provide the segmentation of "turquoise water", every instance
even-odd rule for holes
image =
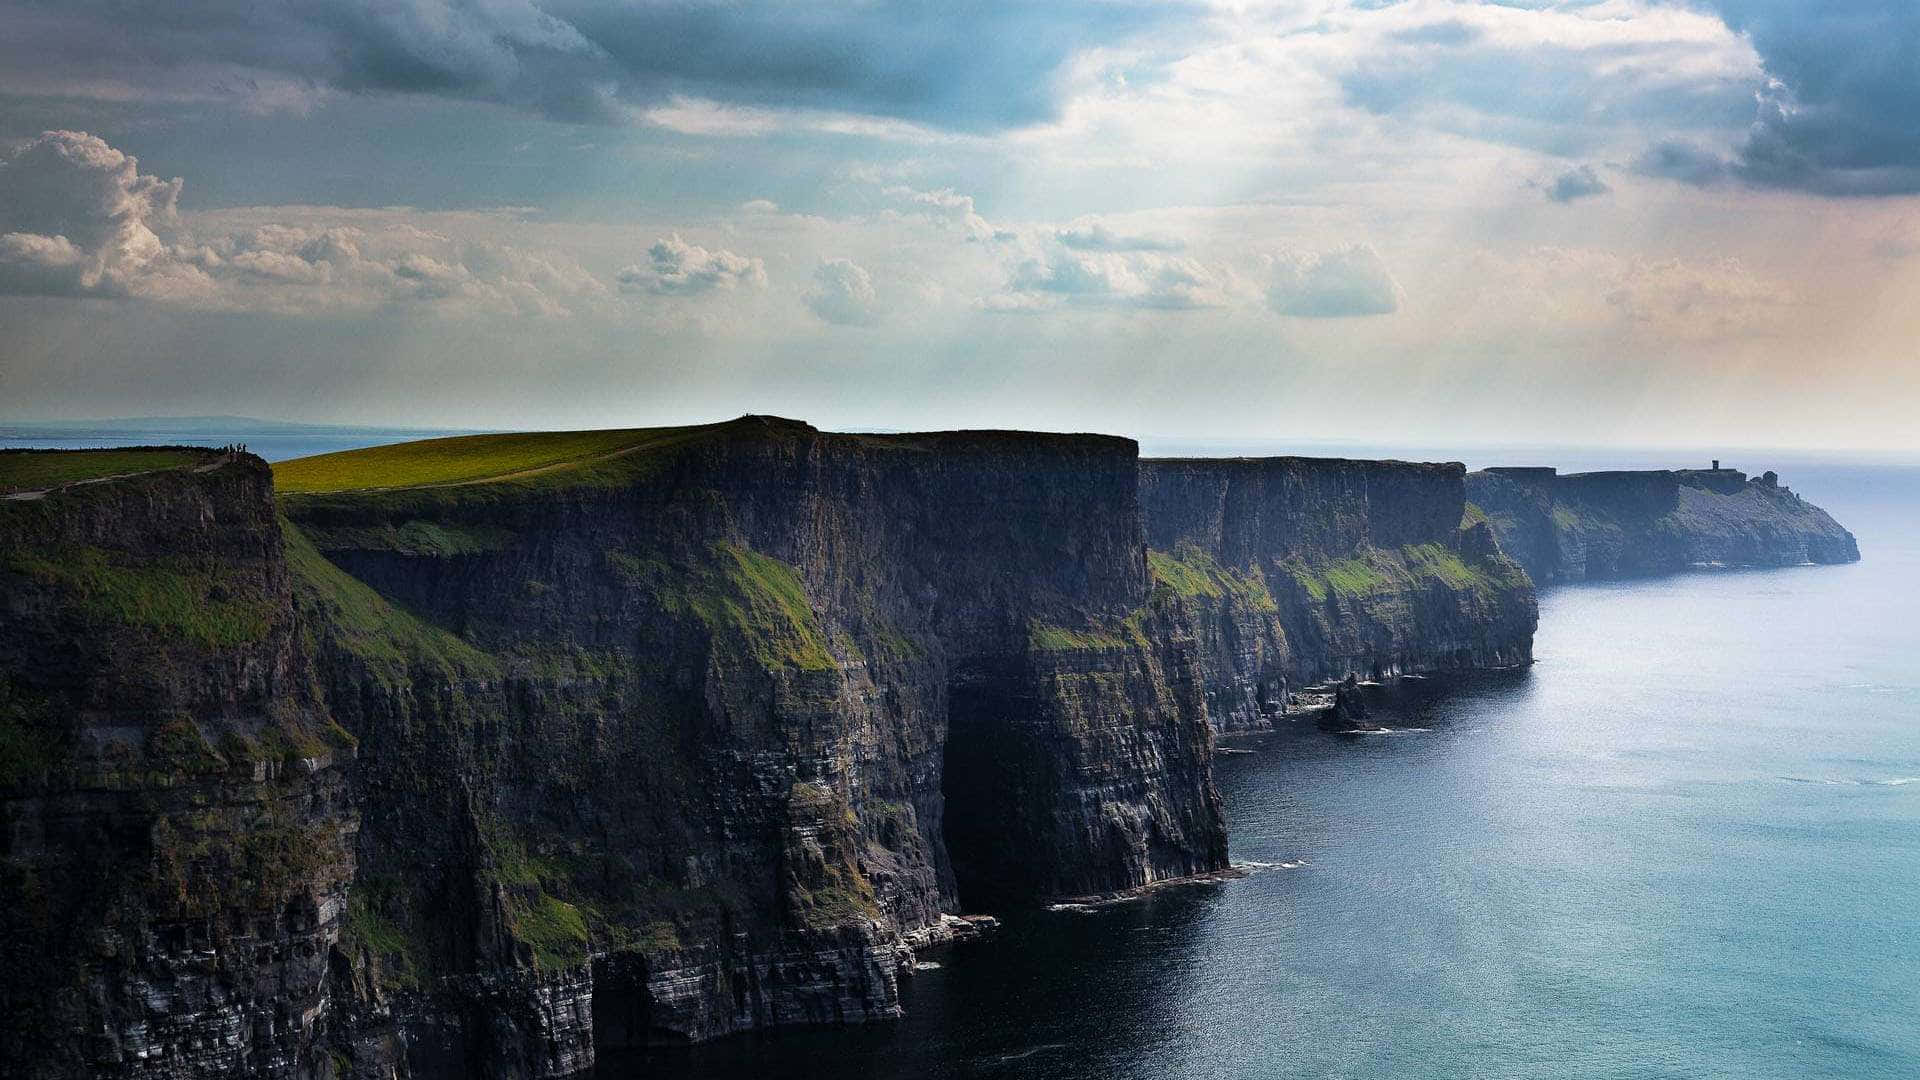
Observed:
[[[1866,560],[1855,566],[1715,573],[1561,588],[1543,596],[1536,666],[1524,673],[1457,683],[1407,681],[1382,694],[1392,735],[1342,738],[1303,728],[1230,740],[1217,763],[1237,860],[1270,865],[1237,882],[1182,889],[1089,914],[1034,912],[1013,916],[1000,940],[951,950],[912,982],[908,1020],[882,1027],[744,1038],[602,1067],[603,1076],[771,1077],[1244,1078],[1856,1078],[1920,1076],[1920,471],[1799,466],[1787,479],[1857,533]]]

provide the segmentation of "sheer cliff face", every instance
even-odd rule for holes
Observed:
[[[41,1074],[562,1076],[590,1066],[595,1048],[768,1026],[897,1016],[902,957],[944,932],[943,912],[1130,887],[1223,866],[1227,854],[1191,628],[1180,599],[1150,585],[1131,442],[986,432],[894,437],[828,436],[791,422],[758,419],[717,426],[556,479],[283,500],[278,523],[266,467],[245,456],[206,473],[168,472],[0,505],[6,623],[0,628],[1,736],[34,750],[34,767],[0,777],[7,955],[40,964],[10,986],[2,1059],[38,1062]]]
[[[300,634],[266,465],[244,457],[204,473],[177,470],[53,493],[37,501],[0,501],[0,961],[0,1070],[13,1075],[235,1076],[313,1061],[326,1034],[330,973],[354,870],[358,813],[346,780],[355,740],[329,720]]]
[[[1557,474],[1553,468],[1488,469],[1468,475],[1469,496],[1485,513],[1502,545],[1540,584],[1670,572],[1705,566],[1777,566],[1858,561],[1855,538],[1822,510],[1777,484],[1771,473],[1752,479],[1734,469]]]
[[[1125,626],[1154,617],[1141,550],[1133,446],[1124,440],[991,433],[890,437],[827,436],[790,422],[752,420],[707,433],[590,483],[288,501],[288,511],[333,565],[482,650],[500,671],[479,724],[502,728],[465,742],[474,756],[468,801],[419,812],[445,788],[437,777],[417,791],[405,775],[370,790],[364,875],[395,883],[387,917],[400,922],[472,877],[501,879],[510,938],[549,932],[549,912],[586,930],[552,949],[555,965],[594,951],[594,1018],[602,1045],[666,1036],[705,1037],[747,1027],[896,1015],[898,941],[937,927],[940,912],[1130,886],[1223,866],[1226,851],[1204,716],[1176,637],[1123,636]],[[412,858],[421,821],[434,833],[470,829],[500,867],[452,870],[444,886]],[[432,776],[444,737],[386,749],[417,700],[347,726],[368,732],[367,756]],[[501,964],[496,947],[474,958],[427,940],[428,971]]]
[[[1221,728],[1261,727],[1280,710],[1289,688],[1345,676],[1500,667],[1528,662],[1537,617],[1532,586],[1523,572],[1501,553],[1486,525],[1466,511],[1462,465],[1271,457],[1229,460],[1150,460],[1142,462],[1141,498],[1152,567],[1165,587],[1181,595],[1191,610],[1211,718]]]

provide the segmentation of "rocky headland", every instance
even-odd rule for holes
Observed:
[[[1861,557],[1854,537],[1827,513],[1781,485],[1772,471],[1751,478],[1735,469],[1592,472],[1562,475],[1552,468],[1491,468],[1467,475],[1467,495],[1484,514],[1504,551],[1523,566],[1538,585],[1722,567],[1770,567],[1853,562]]]
[[[1141,461],[1129,439],[1004,432],[845,436],[766,416],[701,427],[440,440],[287,463],[276,472],[247,454],[24,462],[0,508],[0,993],[0,1072],[30,1077],[559,1077],[589,1070],[597,1052],[779,1026],[894,1018],[917,951],[991,928],[974,914],[1069,898],[1108,897],[1229,872],[1223,811],[1211,774],[1214,732],[1264,726],[1344,678],[1348,724],[1363,711],[1352,676],[1501,667],[1529,662],[1536,604],[1506,503],[1478,513],[1462,466],[1307,459]],[[15,480],[35,472],[62,480],[28,492]]]

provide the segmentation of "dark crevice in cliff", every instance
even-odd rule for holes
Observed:
[[[1029,903],[1046,893],[1046,869],[1034,855],[1047,843],[1043,825],[1036,812],[1041,793],[1056,785],[1057,750],[1036,742],[1032,729],[1021,721],[1035,713],[1035,702],[1021,701],[1009,693],[1004,681],[978,675],[970,684],[950,688],[950,729],[943,758],[944,832],[962,910],[989,911]]]

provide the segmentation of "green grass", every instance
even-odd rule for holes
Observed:
[[[283,494],[301,494],[465,484],[543,477],[592,467],[630,453],[674,445],[715,426],[525,433],[447,437],[332,453],[274,464],[275,487]]]
[[[326,559],[297,527],[283,517],[280,521],[288,564],[293,572],[296,598],[303,609],[316,614],[326,623],[341,646],[363,659],[401,664],[426,663],[445,671],[497,674],[498,663],[459,638],[408,613]]]
[[[1182,597],[1215,599],[1230,597],[1237,599],[1253,610],[1269,612],[1276,610],[1277,606],[1262,572],[1257,568],[1242,572],[1220,566],[1209,553],[1192,544],[1183,544],[1173,553],[1149,550],[1147,556],[1150,572],[1157,582],[1167,585]]]
[[[1453,590],[1478,592],[1516,583],[1511,577],[1521,572],[1517,568],[1466,562],[1456,551],[1437,542],[1392,549],[1367,548],[1341,560],[1310,564],[1295,558],[1282,564],[1282,568],[1315,602],[1324,603],[1331,597],[1361,598],[1416,588],[1425,582],[1437,580]]]
[[[49,552],[19,552],[7,558],[6,567],[41,584],[59,587],[74,598],[80,610],[92,619],[146,628],[213,648],[260,640],[269,631],[274,613],[272,602],[257,584],[207,564],[184,558],[148,559],[135,564],[121,563],[112,552],[83,546],[51,557]]]
[[[382,959],[382,982],[392,988],[419,989],[425,949],[409,934],[407,928],[386,915],[388,908],[406,905],[407,898],[394,879],[387,877],[364,877],[356,881],[349,899],[345,929],[348,936]]]
[[[1367,558],[1347,558],[1329,564],[1321,571],[1327,583],[1334,591],[1349,595],[1364,595],[1384,590],[1392,584],[1392,579],[1384,566],[1385,560],[1370,552]]]
[[[1484,587],[1492,584],[1492,578],[1487,571],[1469,565],[1455,552],[1436,542],[1403,548],[1401,554],[1404,565],[1412,574],[1436,577],[1454,589],[1468,589]]]
[[[589,939],[585,918],[577,907],[543,892],[525,896],[509,892],[508,912],[514,936],[532,948],[536,963],[542,970],[554,970],[579,964],[586,959]]]
[[[505,888],[508,919],[514,936],[532,949],[537,966],[547,971],[584,962],[590,938],[586,915],[580,907],[552,895],[548,887],[566,889],[571,883],[570,868],[564,858],[542,858],[531,855],[522,841],[495,819],[482,822],[482,831],[494,859],[493,875]]]
[[[1117,635],[1097,630],[1077,631],[1035,620],[1029,623],[1029,645],[1034,651],[1043,652],[1079,651],[1124,648],[1129,643]]]
[[[515,535],[508,530],[478,526],[463,526],[414,518],[397,525],[386,523],[375,526],[317,528],[309,526],[310,538],[316,538],[330,550],[347,549],[366,551],[386,551],[409,555],[421,555],[441,558],[506,550],[513,546]]]
[[[39,490],[79,481],[118,475],[203,464],[218,457],[218,451],[192,448],[140,448],[134,449],[45,451],[41,450],[0,450],[0,493]]]
[[[607,553],[610,562],[629,583],[655,590],[665,608],[672,614],[693,614],[718,641],[734,645],[763,667],[823,670],[837,666],[796,570],[784,562],[735,544],[719,542],[709,549],[710,561],[686,568],[617,551]]]

